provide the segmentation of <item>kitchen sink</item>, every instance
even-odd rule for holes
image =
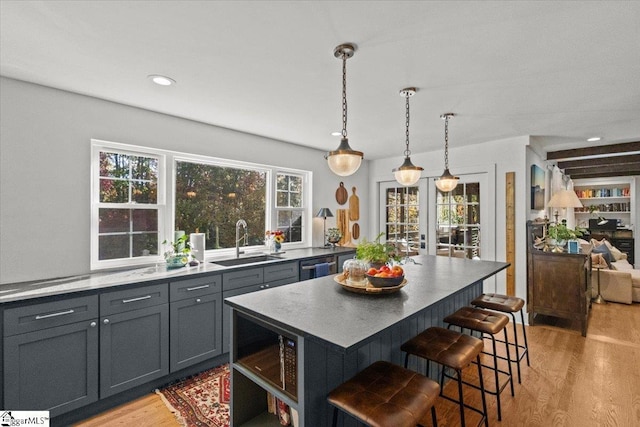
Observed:
[[[223,266],[234,266],[269,261],[283,259],[277,256],[264,255],[255,256],[238,258],[233,258],[221,260],[211,261],[212,263]]]

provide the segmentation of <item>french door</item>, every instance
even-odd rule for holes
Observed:
[[[417,255],[424,246],[426,227],[426,179],[421,179],[416,185],[408,187],[402,186],[394,181],[380,182],[380,223],[379,230],[384,233],[383,237],[386,241],[394,243],[403,256]]]
[[[487,174],[480,173],[474,174],[462,175],[457,187],[449,193],[443,193],[436,188],[434,178],[429,178],[429,188],[434,190],[429,198],[429,206],[433,208],[433,214],[429,216],[429,253],[435,255],[473,259],[494,259],[495,246],[490,237],[495,235],[495,219],[491,217],[489,210],[490,201],[496,197],[489,194]]]

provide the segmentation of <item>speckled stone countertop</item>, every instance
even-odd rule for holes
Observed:
[[[227,298],[226,303],[239,310],[301,336],[308,337],[342,351],[349,351],[374,335],[472,284],[492,276],[507,267],[508,263],[430,256],[413,257],[422,265],[409,264],[404,266],[407,284],[397,292],[383,295],[354,293],[346,290],[330,276],[274,288],[267,291]]]
[[[221,273],[264,265],[270,265],[290,261],[294,261],[326,255],[340,255],[356,249],[337,247],[335,249],[311,248],[290,250],[279,254],[277,259],[256,263],[227,267],[215,264],[216,258],[207,259],[198,266],[194,267],[189,266],[175,269],[167,269],[165,263],[159,263],[155,266],[118,271],[93,273],[84,275],[36,281],[4,284],[0,285],[0,304],[50,296],[105,288],[136,283],[150,283],[183,279],[212,274]],[[249,257],[264,254],[259,252],[245,254],[241,257]],[[228,259],[231,257],[225,257],[221,259]]]

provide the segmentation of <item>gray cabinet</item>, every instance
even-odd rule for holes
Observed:
[[[170,371],[174,372],[218,355],[222,353],[222,300],[221,285],[222,279],[220,275],[216,275],[170,283]]]
[[[7,309],[4,313],[4,407],[19,410],[49,410],[52,417],[83,406],[98,400],[98,296],[89,296]]]
[[[100,321],[100,397],[104,398],[169,374],[169,327],[168,288],[166,283],[158,285],[147,286],[107,293],[100,295],[101,316]]]

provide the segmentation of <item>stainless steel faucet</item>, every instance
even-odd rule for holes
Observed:
[[[241,253],[242,254],[244,253],[244,251],[240,251],[239,244],[240,240],[244,239],[244,246],[248,246],[248,239],[247,224],[245,220],[241,219],[237,221],[236,226],[236,231],[235,235],[236,243],[236,257],[239,258]],[[239,237],[240,227],[244,227],[244,233],[243,237]]]

